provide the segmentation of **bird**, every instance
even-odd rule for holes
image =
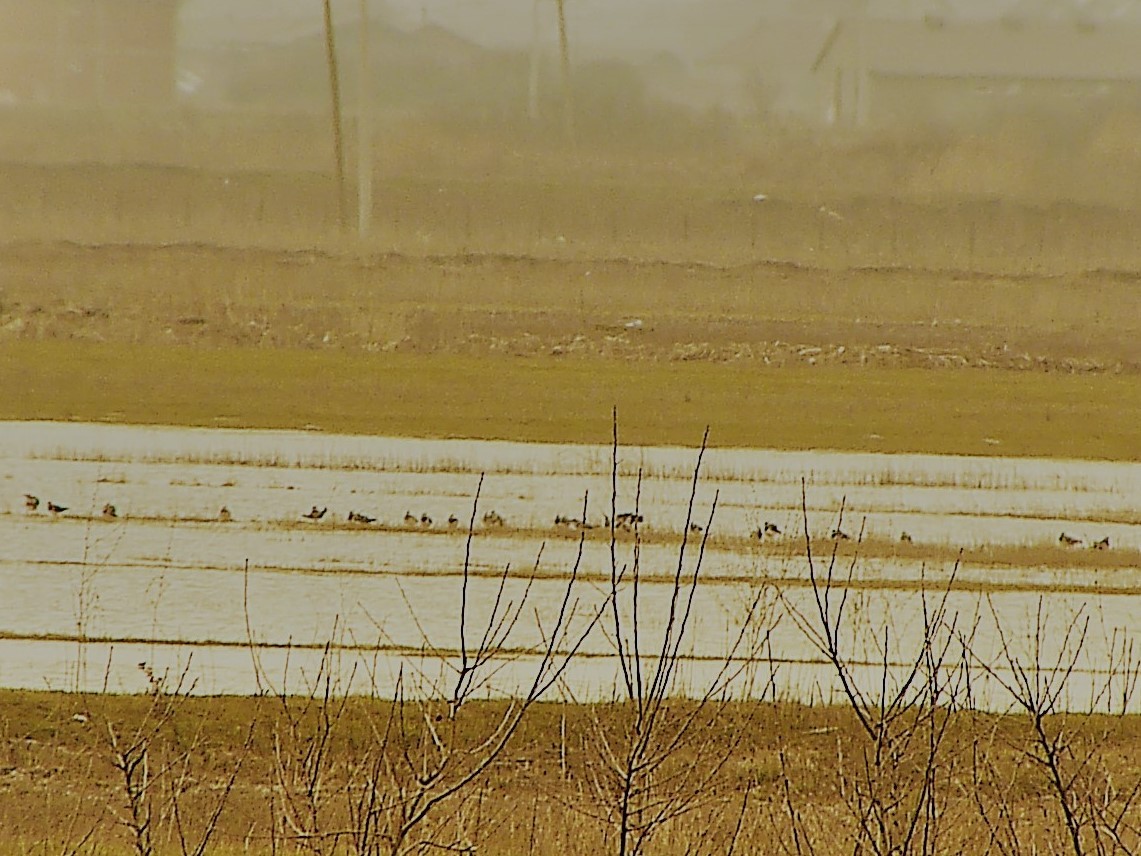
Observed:
[[[1082,539],[1075,537],[1069,535],[1063,531],[1059,537],[1058,542],[1064,546],[1076,546],[1082,544]]]
[[[492,510],[485,513],[482,518],[484,525],[501,527],[505,526],[505,519],[495,511]]]
[[[232,521],[232,515],[227,506],[223,506],[218,513],[218,518],[219,522],[227,523]]]
[[[831,533],[830,537],[834,540],[850,540],[850,536],[839,528],[834,528]]]
[[[349,511],[348,518],[349,522],[368,524],[375,522],[376,518],[365,515],[354,511]]]
[[[418,520],[410,511],[406,511],[406,513],[404,516],[403,521],[406,526],[414,526],[418,524]]]
[[[455,528],[458,526],[459,522],[458,518],[453,514],[448,517],[448,524],[449,528]]]
[[[40,499],[36,496],[29,494],[24,494],[25,502],[25,507],[27,511],[32,512],[36,511],[40,504]]]
[[[900,543],[912,543],[913,541],[912,537],[907,531],[903,531],[900,536]]]
[[[688,530],[690,533],[698,535],[703,533],[703,527],[696,523],[691,522],[688,527]]]
[[[420,525],[425,528],[430,528],[433,524],[432,518],[425,513],[422,513],[420,520]]]
[[[613,527],[617,529],[630,530],[635,524],[640,524],[644,522],[644,517],[640,513],[634,512],[624,512],[616,515],[613,522]],[[603,516],[607,526],[610,525],[609,517]]]
[[[116,507],[110,503],[106,503],[102,509],[102,516],[105,518],[114,518],[118,517]]]
[[[62,506],[54,503],[49,500],[47,506],[48,511],[55,515],[60,514],[68,510],[68,507]]]
[[[1110,538],[1107,536],[1091,545],[1092,548],[1098,550],[1106,550],[1110,549]]]
[[[779,535],[783,534],[777,525],[768,521],[765,521],[763,531],[765,535]]]
[[[321,520],[327,511],[327,507],[318,509],[316,505],[313,505],[310,511],[302,515],[304,517],[313,520]]]

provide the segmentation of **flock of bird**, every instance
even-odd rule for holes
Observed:
[[[40,498],[34,495],[28,494],[24,494],[25,504],[26,511],[33,512],[37,512],[41,504]],[[69,507],[57,504],[49,500],[45,506],[47,511],[53,515],[59,515],[67,511]],[[108,504],[103,507],[103,515],[113,517],[118,515],[113,505]]]
[[[625,512],[614,515],[613,526],[615,530],[628,531],[645,522],[644,515],[634,512]],[[595,525],[584,519],[557,515],[554,520],[555,527],[573,531],[595,529]],[[407,528],[432,529],[435,521],[425,512],[418,517],[407,510],[402,521]],[[778,539],[784,534],[777,524],[767,521],[750,535],[761,541]],[[491,528],[506,526],[506,520],[493,509],[482,516],[483,526]],[[350,510],[346,518],[349,523],[372,524],[378,521],[376,517]],[[309,511],[301,515],[304,519],[319,521],[325,518],[329,508],[313,505]],[[1081,547],[1085,542],[1081,538],[1069,535],[1063,530],[1057,542],[1064,547]],[[24,494],[26,510],[30,513],[38,512],[42,500],[33,494]],[[44,505],[47,511],[55,517],[62,514],[70,508],[48,500]],[[101,516],[106,519],[118,518],[116,506],[107,502],[101,509]],[[1088,544],[1092,550],[1110,550],[1110,540],[1108,536]],[[829,537],[834,541],[847,541],[852,537],[840,528],[834,528]],[[218,522],[231,522],[234,518],[227,506],[222,506],[217,516]],[[453,514],[447,518],[447,529],[456,529],[461,521]],[[688,529],[691,534],[703,534],[703,527],[696,523],[690,523]],[[912,543],[912,536],[904,530],[900,536],[900,543]],[[611,518],[604,514],[602,528],[611,529]]]
[[[434,519],[424,512],[418,517],[410,511],[406,511],[403,520],[404,526],[410,528],[431,529],[434,525]],[[374,524],[378,518],[351,509],[347,516],[348,523],[366,524]],[[315,505],[309,511],[301,515],[305,519],[316,521],[324,519],[328,511],[327,507],[319,507]],[[505,526],[505,520],[494,511],[490,511],[483,516],[484,526]],[[459,527],[460,519],[453,514],[447,520],[447,528],[452,529]]]
[[[1058,543],[1066,547],[1078,547],[1083,545],[1083,539],[1069,535],[1064,531],[1059,536]],[[1090,543],[1090,548],[1097,550],[1106,550],[1110,549],[1110,538],[1107,536],[1099,540]]]

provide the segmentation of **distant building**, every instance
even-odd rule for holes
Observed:
[[[851,5],[847,14],[772,16],[707,57],[713,67],[736,72],[742,92],[759,80],[774,88],[776,110],[823,124],[851,127],[892,123],[954,125],[1022,112],[1063,115],[1076,112],[1089,120],[1102,104],[1107,112],[1122,105],[1136,110],[1141,103],[1141,20],[1124,18],[1103,22],[1068,17],[967,19],[929,14],[923,17],[894,18],[855,14]]]
[[[1071,20],[1009,20],[965,21],[930,16],[914,20],[840,19],[835,22],[812,64],[829,119],[840,125],[859,126],[894,122],[955,122],[1022,110],[1062,115],[1075,111],[1088,116],[1095,102],[1136,104],[1141,82],[1141,25],[1124,21],[1103,25]]]
[[[170,101],[175,87],[176,18],[180,0],[0,0],[0,105],[32,105],[69,107],[152,106]]]

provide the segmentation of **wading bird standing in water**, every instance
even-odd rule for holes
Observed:
[[[304,517],[313,520],[319,520],[323,518],[327,511],[327,507],[318,509],[316,505],[313,505],[310,511],[302,515]]]
[[[115,506],[110,503],[106,503],[102,509],[102,516],[108,519],[117,517],[117,511]]]
[[[35,512],[38,508],[40,504],[40,499],[36,496],[29,494],[24,494],[26,511]]]
[[[616,515],[613,522],[613,528],[626,531],[630,531],[635,525],[644,523],[644,516],[636,512],[624,512]],[[611,522],[608,516],[604,515],[604,525],[610,528]]]
[[[1064,546],[1076,546],[1082,544],[1082,539],[1075,537],[1069,535],[1063,531],[1060,535],[1058,541]]]
[[[777,525],[765,520],[763,527],[759,527],[751,534],[759,540],[763,541],[767,538],[777,538],[783,534]]]
[[[565,528],[570,530],[589,529],[595,528],[585,520],[557,515],[555,518],[555,526]]]
[[[58,515],[68,510],[68,507],[62,506],[49,501],[48,500],[47,507],[48,511],[54,515]]]

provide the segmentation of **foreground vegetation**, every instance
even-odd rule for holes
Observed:
[[[297,700],[290,714],[273,698],[195,698],[182,701],[169,719],[158,723],[152,696],[85,698],[62,693],[1,692],[0,853],[137,853],[129,818],[130,799],[109,733],[120,736],[120,751],[138,735],[146,737],[154,800],[150,832],[155,853],[180,853],[179,825],[192,849],[223,795],[225,804],[210,844],[210,852],[353,852],[354,802],[364,782],[361,764],[389,726],[390,704],[360,700],[330,708]],[[697,743],[679,748],[673,771],[693,763],[695,753],[733,751],[714,784],[692,811],[670,823],[649,853],[832,853],[850,850],[857,831],[846,806],[865,779],[860,767],[869,740],[851,709],[780,702],[736,706]],[[607,825],[591,795],[602,770],[590,744],[598,727],[620,734],[623,709],[548,702],[533,709],[507,753],[431,827],[431,834],[457,833],[489,855],[607,852]],[[937,848],[914,847],[913,852],[994,853],[1063,852],[1064,811],[1052,794],[1032,717],[961,712],[946,715],[943,756],[936,771],[940,816]],[[1125,806],[1141,760],[1141,717],[1058,717],[1043,720],[1049,740],[1057,741],[1074,798]],[[306,841],[284,822],[283,764],[296,779],[295,798],[313,798],[313,835]],[[503,713],[502,705],[475,702],[459,720],[458,745],[475,747]],[[900,779],[907,782],[922,765],[921,747],[900,745],[891,748]],[[1124,845],[1106,852],[1137,852],[1134,813],[1119,829]],[[283,743],[292,715],[299,725],[292,746]],[[321,716],[332,713],[333,733],[322,733]],[[667,711],[673,719],[693,710],[679,704]],[[175,795],[181,804],[177,821],[172,813]]]

